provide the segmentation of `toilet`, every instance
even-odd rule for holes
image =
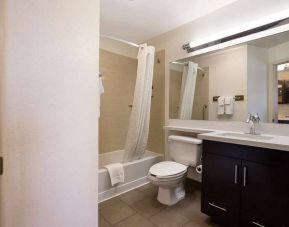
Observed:
[[[202,148],[202,141],[198,139],[189,137],[175,135],[171,135],[168,139],[168,158],[172,161],[166,161],[160,162],[154,165],[149,169],[148,178],[151,183],[159,187],[157,199],[160,203],[171,206],[184,199],[185,195],[184,182],[187,175],[187,170],[189,166],[196,167],[200,160]]]

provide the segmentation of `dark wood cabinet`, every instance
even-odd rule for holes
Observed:
[[[203,158],[202,193],[202,212],[212,217],[215,222],[222,226],[238,227],[239,226],[245,227],[249,226],[256,227],[289,227],[289,153],[281,151],[231,144],[209,141],[204,141]]]
[[[203,169],[203,175],[204,175],[202,183],[202,194],[203,192],[202,208],[207,214],[211,216],[215,216],[216,221],[224,225],[231,226],[235,226],[239,222],[240,196],[241,189],[238,184],[238,178],[241,165],[241,161],[237,159],[234,159],[217,155],[207,154],[203,160],[203,164],[206,168]]]
[[[242,216],[244,217],[243,226],[252,226],[253,222],[266,226],[285,226],[286,222],[289,217],[287,217],[288,213],[288,199],[289,189],[288,182],[289,184],[287,166],[283,167],[278,165],[262,164],[253,162],[243,161],[242,166],[247,172],[244,176],[245,183],[242,188]]]

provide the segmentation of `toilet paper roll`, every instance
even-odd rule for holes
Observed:
[[[202,172],[202,165],[198,165],[196,168],[196,172],[199,174],[203,173]]]

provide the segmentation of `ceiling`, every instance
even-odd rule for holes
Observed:
[[[101,0],[101,19],[100,26],[101,34],[123,39],[133,42],[139,43],[178,27],[184,24],[206,15],[231,3],[232,3],[238,0],[212,0],[208,1],[204,0],[145,0]]]

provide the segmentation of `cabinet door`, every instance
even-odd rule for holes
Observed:
[[[289,191],[288,168],[283,166],[271,165],[242,161],[242,176],[243,180],[242,191],[242,220],[243,226],[250,226],[255,227],[259,226],[274,227],[289,227],[288,223],[289,217],[288,218]]]
[[[203,159],[202,188],[202,212],[212,217],[215,222],[223,226],[237,227],[239,220],[240,199],[241,187],[241,161],[238,159],[234,159],[212,154],[204,153]]]

